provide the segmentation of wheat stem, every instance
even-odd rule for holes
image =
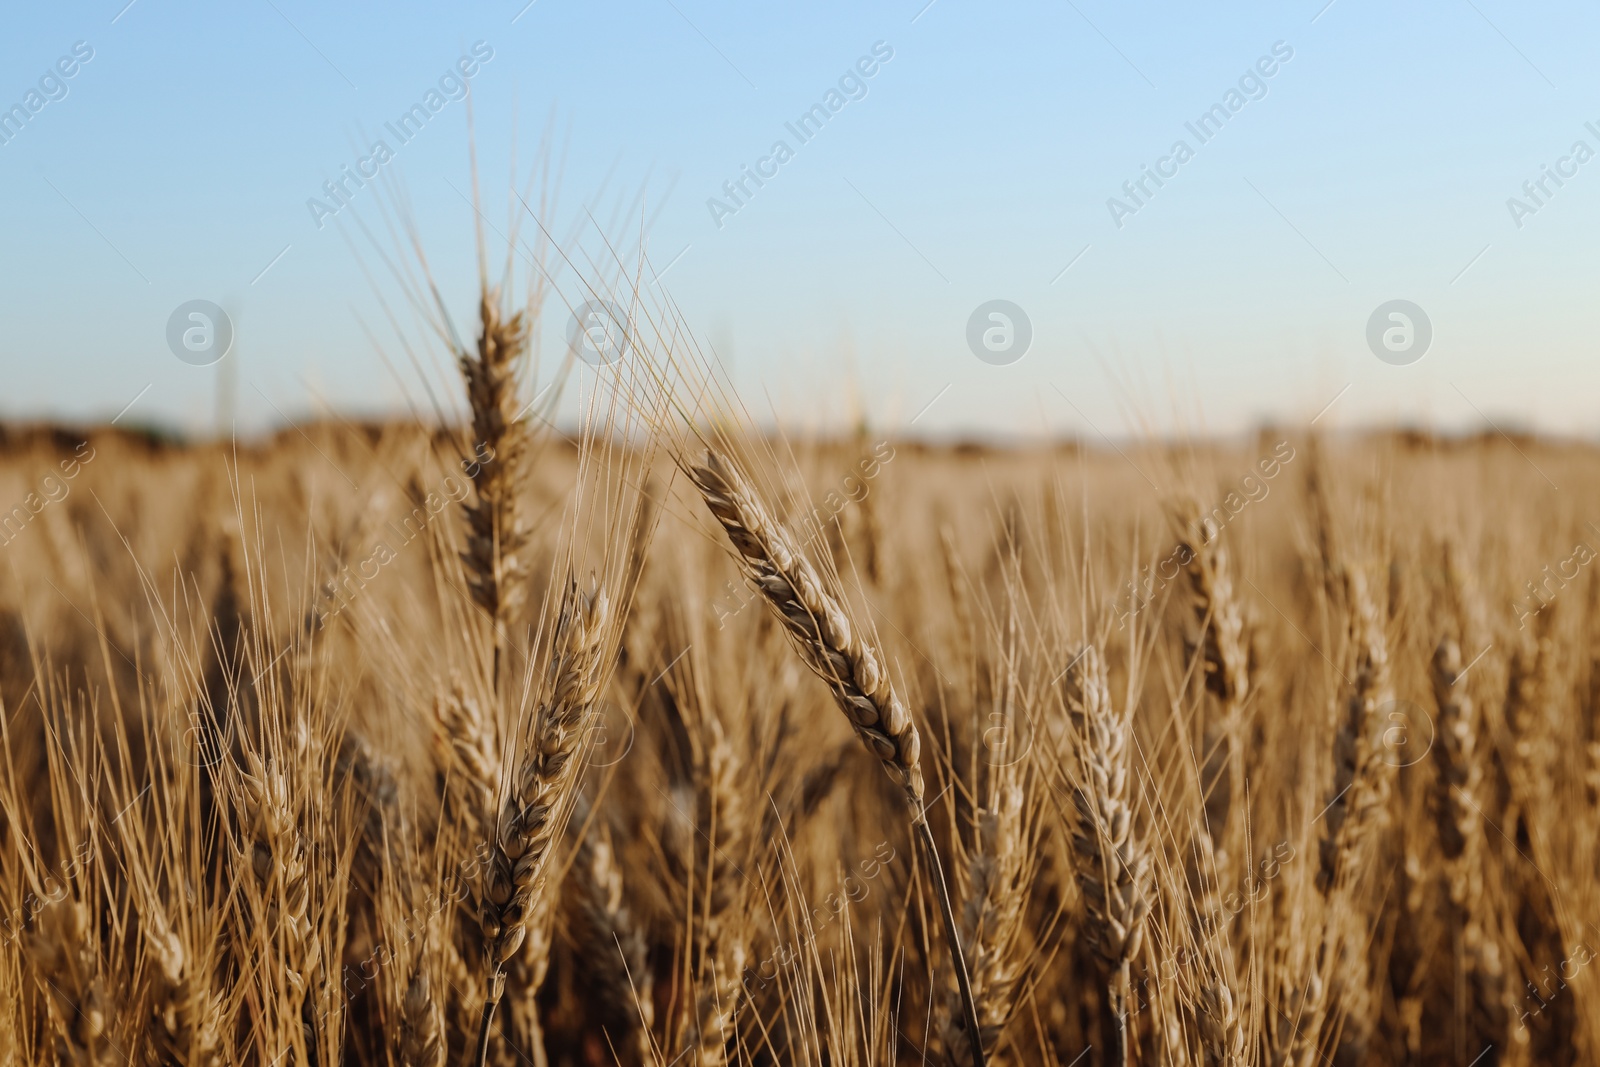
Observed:
[[[534,718],[532,735],[501,812],[498,829],[489,849],[490,866],[480,904],[480,926],[483,934],[489,983],[480,1035],[480,1051],[487,1048],[487,1031],[495,1009],[505,990],[505,964],[524,943],[544,882],[553,843],[570,812],[581,770],[579,755],[585,719],[597,700],[608,670],[609,600],[602,588],[583,596],[569,579],[556,625],[551,666],[551,693]]]
[[[1095,646],[1088,646],[1074,661],[1067,707],[1079,744],[1079,771],[1073,797],[1077,817],[1072,842],[1079,880],[1091,922],[1089,937],[1107,978],[1119,1037],[1118,1059],[1125,1064],[1131,1055],[1127,1027],[1132,959],[1138,955],[1143,943],[1145,918],[1149,910],[1150,859],[1136,830],[1129,800],[1131,731],[1128,709],[1115,709],[1104,661]]]
[[[788,533],[768,513],[742,476],[726,458],[711,450],[704,465],[692,467],[688,473],[737,551],[741,569],[785,627],[792,644],[805,663],[826,682],[855,731],[904,791],[914,828],[926,854],[964,1004],[974,1063],[982,1067],[984,1060],[976,1008],[943,869],[926,817],[918,731],[894,690],[879,652],[854,629],[836,590],[801,553]]]

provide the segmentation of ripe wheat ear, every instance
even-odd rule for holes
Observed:
[[[687,471],[712,514],[723,527],[738,554],[738,564],[784,626],[798,655],[827,685],[856,732],[904,791],[914,829],[927,857],[962,998],[973,1065],[983,1067],[985,1062],[979,1019],[944,872],[928,825],[918,731],[890,681],[881,654],[854,627],[834,586],[801,553],[785,529],[776,522],[728,459],[710,450],[705,463]]]
[[[489,852],[490,865],[479,910],[489,988],[484,1002],[475,1063],[485,1064],[492,1018],[505,989],[505,966],[526,939],[556,839],[571,812],[581,774],[584,723],[609,674],[609,651],[612,647],[610,603],[603,588],[583,595],[569,579],[553,641],[550,695],[535,717],[531,737],[512,781]]]

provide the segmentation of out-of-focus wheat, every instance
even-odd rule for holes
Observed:
[[[472,426],[306,424],[255,443],[178,445],[115,431],[0,430],[0,521],[89,436],[96,453],[64,497],[0,536],[0,1067],[69,1063],[353,1067],[499,1062],[742,1067],[976,1062],[1190,1067],[1581,1064],[1600,1058],[1600,997],[1591,978],[1600,819],[1589,790],[1600,641],[1600,581],[1583,551],[1595,536],[1503,441],[1357,435],[1318,444],[1309,495],[1282,473],[1251,501],[1176,483],[1152,498],[1121,456],[1084,447],[1004,450],[907,442],[873,482],[875,514],[836,514],[842,536],[800,542],[789,532],[814,502],[763,488],[841,483],[842,442],[759,439],[719,421],[713,453],[678,454],[688,485],[629,433],[588,428],[463,486],[460,442],[518,413],[484,371]],[[1600,494],[1600,455],[1528,439],[1517,444],[1577,500]],[[1259,469],[1239,446],[1194,444],[1172,467]],[[469,360],[513,350],[517,332],[497,300]],[[410,509],[449,480],[476,517]],[[1141,537],[1166,521],[1193,558]],[[1128,573],[1140,575],[1138,612],[1112,600]],[[1168,446],[1147,442],[1126,457],[1154,472]],[[641,488],[656,505],[627,515],[616,502]],[[344,610],[318,612],[336,572]],[[1195,508],[1163,518],[1163,502],[1193,494]],[[482,1051],[484,1001],[500,999]]]
[[[1132,781],[1132,733],[1129,709],[1116,707],[1103,658],[1092,644],[1079,653],[1071,670],[1071,686],[1067,706],[1075,737],[1073,803],[1076,819],[1072,842],[1078,877],[1089,914],[1088,936],[1110,982],[1111,1008],[1118,1024],[1120,1062],[1131,1062],[1133,1051],[1128,1038],[1132,965],[1144,942],[1146,916],[1150,912],[1151,868],[1130,801]]]

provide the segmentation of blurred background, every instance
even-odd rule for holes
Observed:
[[[444,349],[425,347],[399,292],[388,226],[403,205],[453,316],[470,324],[476,277],[470,144],[477,143],[486,240],[500,258],[513,213],[528,237],[538,226],[506,193],[548,145],[556,206],[533,202],[553,235],[605,231],[639,283],[671,296],[760,420],[821,428],[863,419],[890,432],[999,439],[1238,433],[1268,422],[1594,435],[1600,374],[1593,338],[1600,194],[1600,74],[1591,58],[1600,16],[1591,5],[1464,0],[1395,6],[1363,0],[1212,6],[1101,3],[977,5],[963,0],[740,5],[684,0],[581,4],[566,0],[332,5],[286,0],[217,5],[171,0],[10,5],[0,39],[1,419],[135,422],[188,434],[253,433],[329,410],[364,417],[428,410]],[[227,358],[204,366],[175,357],[168,327],[179,307],[199,299],[224,308],[235,333]],[[557,297],[540,327],[547,352],[560,352],[569,322]],[[365,167],[380,176],[361,187],[345,176]]]

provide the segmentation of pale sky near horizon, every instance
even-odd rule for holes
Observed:
[[[378,189],[346,180],[344,206],[323,185],[361,167],[403,187],[432,269],[457,320],[471,321],[474,266],[464,60],[496,260],[513,146],[524,167],[552,121],[562,182],[557,234],[588,207],[636,252],[643,191],[650,261],[694,332],[719,354],[750,411],[792,425],[825,425],[853,417],[841,381],[884,430],[1008,436],[1231,432],[1271,420],[1341,427],[1389,423],[1600,434],[1595,292],[1600,273],[1600,81],[1600,14],[1588,6],[1473,0],[1394,6],[1359,0],[1235,4],[1219,12],[1179,4],[900,2],[739,5],[683,0],[598,5],[556,0],[346,6],[263,0],[223,6],[173,0],[99,0],[13,8],[0,41],[0,419],[111,419],[206,432],[216,424],[223,366],[239,427],[259,429],[329,407],[365,415],[429,406],[427,387],[383,309],[401,304],[393,273],[354,224],[381,227]],[[223,365],[193,366],[170,350],[168,321],[193,299],[225,307],[237,334]],[[569,317],[553,305],[540,334],[558,349]],[[1027,325],[978,313],[996,299],[1022,311]],[[1004,347],[1032,332],[1025,356]]]

